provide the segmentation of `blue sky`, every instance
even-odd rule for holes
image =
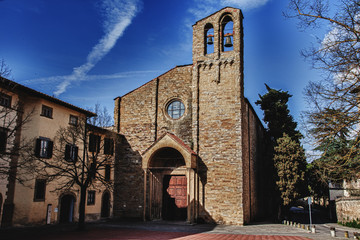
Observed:
[[[296,20],[283,18],[283,12],[287,10],[287,1],[269,0],[114,0],[0,0],[0,59],[4,59],[12,71],[11,79],[32,88],[84,108],[93,107],[97,102],[106,107],[111,114],[113,110],[113,98],[121,96],[174,67],[180,65],[192,63],[192,25],[198,20],[226,6],[230,6],[242,9],[244,14],[245,74],[245,94],[262,120],[262,112],[254,102],[258,99],[258,95],[266,92],[264,82],[273,88],[286,90],[294,96],[290,101],[291,114],[300,122],[299,116],[306,106],[303,97],[303,89],[309,81],[320,77],[300,55],[300,50],[308,46],[316,40],[310,32],[302,32],[298,30]]]

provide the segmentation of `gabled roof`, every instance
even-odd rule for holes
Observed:
[[[114,98],[114,100],[118,98],[121,98],[141,88],[161,77],[168,73],[177,68],[192,66],[192,64],[187,64],[183,65],[178,65],[172,68],[164,73],[153,79],[134,89],[127,93],[122,96],[117,96],[119,97]]]
[[[173,134],[168,132],[167,132],[162,135],[151,145],[142,153],[142,155],[144,154],[155,145],[160,141],[166,136],[168,135],[169,136],[176,142],[180,145],[189,153],[193,155],[197,155],[190,147],[183,142],[180,138]]]
[[[31,96],[41,98],[60,105],[84,114],[88,116],[89,117],[96,116],[96,114],[92,112],[76,106],[66,102],[54,97],[48,95],[25,86],[0,76],[0,87],[12,92],[20,92],[25,93]]]
[[[142,161],[142,169],[146,169],[150,167],[151,161],[156,152],[162,149],[167,148],[172,148],[178,151],[183,157],[184,158],[186,167],[195,169],[197,164],[196,165],[197,159],[197,154],[178,137],[175,135],[171,133],[167,132],[161,136],[142,153],[143,160]]]

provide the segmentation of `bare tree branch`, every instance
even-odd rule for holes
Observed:
[[[304,91],[309,104],[308,110],[304,114],[309,134],[316,144],[316,150],[323,152],[319,159],[328,179],[338,180],[359,177],[360,161],[357,156],[360,150],[359,138],[360,134],[360,113],[359,109],[360,71],[360,2],[356,0],[341,0],[335,5],[331,5],[325,0],[290,0],[289,11],[285,16],[299,19],[300,27],[304,29],[311,27],[321,27],[329,29],[326,37],[318,36],[317,44],[302,52],[303,56],[311,62],[313,67],[321,72],[323,77],[320,81],[310,82]]]

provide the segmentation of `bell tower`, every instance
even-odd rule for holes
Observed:
[[[198,156],[199,192],[199,218],[205,218],[210,215],[215,222],[223,223],[242,224],[247,221],[244,204],[243,173],[243,141],[242,137],[243,125],[243,110],[245,106],[243,94],[243,27],[242,23],[243,17],[241,10],[236,8],[226,7],[205,18],[198,21],[193,25],[193,47],[192,52],[193,56],[192,99],[192,122],[194,150]]]
[[[207,17],[196,22],[193,26],[193,47],[192,51],[193,59],[194,87],[197,81],[203,77],[201,75],[206,74],[211,79],[206,79],[218,84],[226,78],[238,78],[233,87],[240,87],[241,98],[243,94],[243,27],[242,23],[243,17],[241,10],[236,8],[226,7]],[[227,73],[231,73],[231,76],[227,76]],[[200,69],[207,70],[205,71],[200,71]]]
[[[219,60],[222,58],[229,58],[229,57],[242,54],[243,50],[243,28],[242,24],[243,16],[241,10],[235,8],[227,7],[207,17],[196,22],[193,26],[193,63],[212,60]]]

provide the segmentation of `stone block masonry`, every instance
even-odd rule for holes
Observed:
[[[354,220],[360,222],[360,197],[344,197],[336,199],[336,208],[337,218],[339,222],[350,222]]]

